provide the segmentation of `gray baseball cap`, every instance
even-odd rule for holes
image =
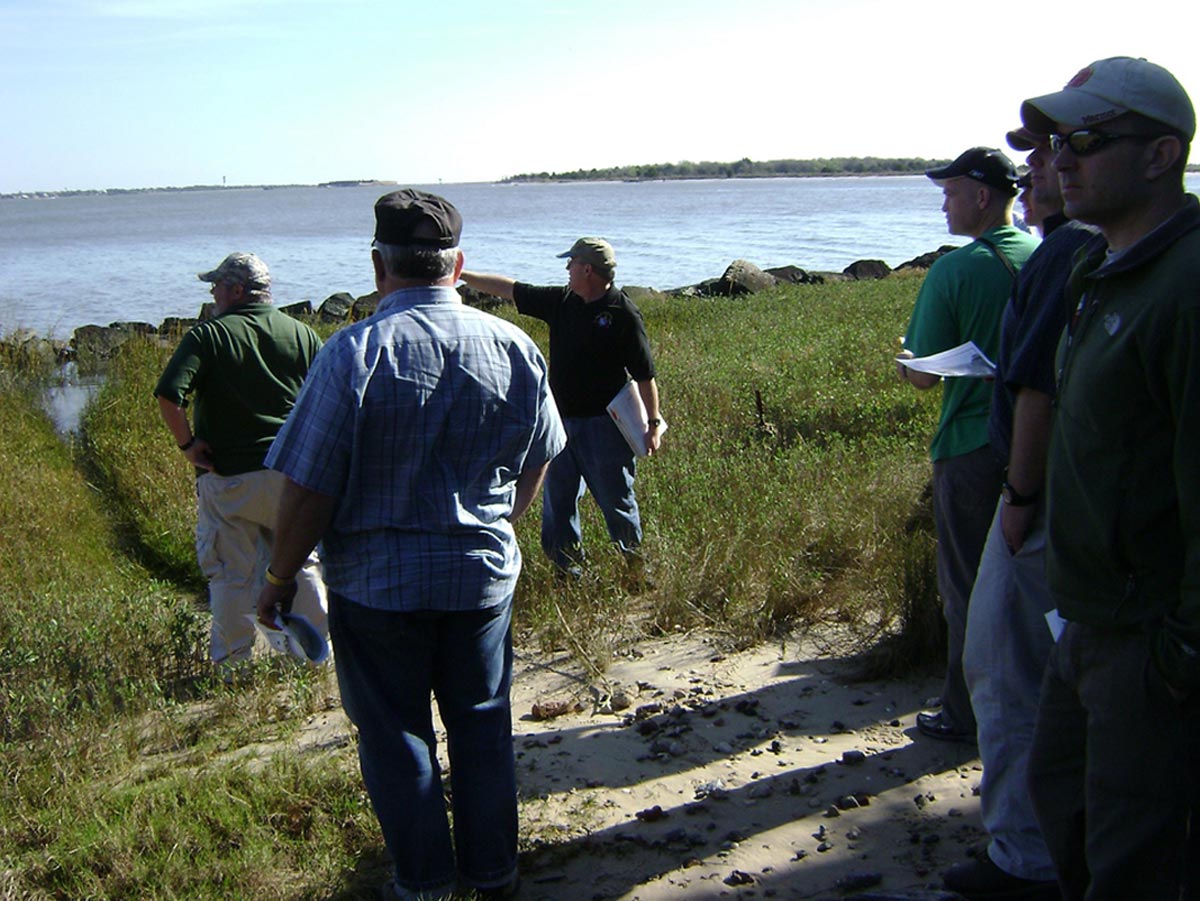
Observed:
[[[602,238],[594,237],[580,237],[568,251],[557,255],[558,258],[573,258],[600,268],[615,270],[616,266],[615,252],[610,244]]]
[[[1023,124],[1035,132],[1051,133],[1060,123],[1073,129],[1099,124],[1130,112],[1139,114],[1179,132],[1190,141],[1195,133],[1195,112],[1189,96],[1178,81],[1168,70],[1143,58],[1113,57],[1094,62],[1077,73],[1061,91],[1025,100],[1019,110]]]
[[[270,276],[268,268],[264,262],[254,254],[249,253],[235,252],[226,257],[216,269],[198,274],[199,280],[210,283],[225,282],[251,287],[267,288],[270,284]]]

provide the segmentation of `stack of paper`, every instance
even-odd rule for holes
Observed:
[[[913,370],[944,377],[982,377],[987,378],[995,376],[996,366],[978,347],[972,340],[953,348],[924,357],[896,357],[898,362]]]
[[[637,457],[645,457],[648,453],[646,434],[648,427],[648,417],[636,383],[630,379],[607,406],[608,413]],[[659,427],[659,433],[665,432],[667,425],[663,420]]]

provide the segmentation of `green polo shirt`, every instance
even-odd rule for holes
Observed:
[[[267,303],[252,302],[234,308],[212,320],[197,324],[184,336],[155,387],[154,394],[180,406],[193,405],[192,426],[195,436],[208,442],[217,473],[225,476],[262,469],[266,452],[292,408],[298,391],[322,342],[313,330]]]
[[[931,266],[918,295],[905,338],[905,348],[920,358],[972,341],[994,362],[998,353],[1002,316],[1014,283],[1013,275],[984,240],[992,243],[1011,263],[1019,271],[1038,244],[1038,239],[1012,226],[999,226],[988,231],[979,239],[940,258]],[[977,378],[958,377],[944,379],[940,422],[931,443],[931,458],[936,461],[968,453],[988,444],[987,426],[993,382]]]

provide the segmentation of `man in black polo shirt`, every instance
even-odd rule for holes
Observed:
[[[549,359],[551,388],[568,436],[567,448],[551,462],[543,488],[542,545],[547,556],[563,571],[577,576],[583,555],[578,506],[585,484],[603,513],[610,537],[628,559],[634,559],[643,534],[634,489],[636,457],[607,412],[607,405],[632,377],[649,417],[645,444],[652,455],[661,442],[661,419],[653,359],[639,310],[613,283],[616,261],[612,247],[601,238],[583,237],[559,257],[567,258],[567,287],[537,287],[502,276],[463,271],[460,278],[475,290],[515,301],[518,311],[549,323]]]

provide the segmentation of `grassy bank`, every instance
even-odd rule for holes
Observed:
[[[306,718],[338,702],[331,674],[263,661],[251,686],[232,690],[210,680],[204,661],[207,622],[192,544],[193,478],[160,423],[150,391],[170,349],[145,340],[128,346],[84,416],[81,436],[69,442],[57,437],[9,359],[0,364],[0,459],[9,478],[0,483],[0,523],[11,551],[0,558],[0,898],[352,897],[383,877],[379,834],[361,788],[352,746],[268,758],[264,745],[295,736]],[[925,448],[936,417],[936,391],[922,397],[895,381],[889,360],[914,299],[919,279],[894,277],[882,281],[780,289],[740,300],[651,299],[640,303],[657,354],[667,431],[662,454],[642,464],[639,479],[650,583],[630,589],[596,512],[585,500],[585,538],[591,558],[583,580],[567,586],[556,580],[538,551],[537,510],[518,525],[527,561],[517,597],[517,630],[526,650],[570,648],[597,673],[631,635],[702,627],[743,645],[798,627],[833,622],[856,631],[865,646],[931,610],[931,539],[918,501],[929,474]],[[513,317],[544,343],[537,322]]]

